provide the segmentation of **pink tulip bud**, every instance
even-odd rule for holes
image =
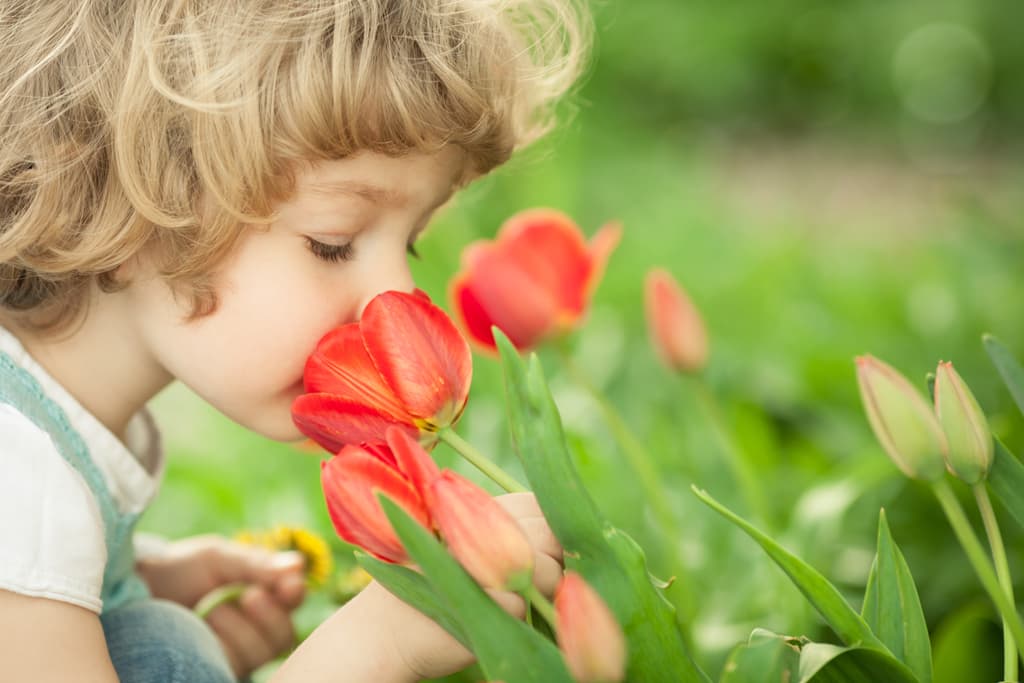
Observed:
[[[534,564],[533,549],[517,522],[485,491],[470,481],[450,470],[446,470],[432,483],[429,501],[434,522],[451,553],[482,587],[518,591],[525,589],[531,583]]]
[[[671,369],[678,372],[697,372],[705,367],[709,355],[707,332],[698,309],[671,275],[663,269],[651,269],[645,279],[645,310],[651,344],[662,361]]]
[[[945,436],[933,411],[924,398],[903,375],[887,364],[871,356],[861,356],[856,359],[858,378],[862,400],[870,423],[879,441],[891,459],[908,477],[924,480],[935,480],[942,476],[945,467],[944,458],[947,448]]]
[[[597,593],[579,574],[567,571],[555,591],[554,605],[557,624],[557,639],[571,674],[580,683],[615,683],[624,680],[626,664],[626,642],[621,628],[610,609]]]
[[[952,473],[967,483],[973,485],[985,479],[992,464],[994,447],[993,438],[985,415],[972,392],[950,362],[939,362],[934,387],[935,410],[948,443],[947,466]]]

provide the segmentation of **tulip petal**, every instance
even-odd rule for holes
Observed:
[[[627,657],[626,641],[621,628],[610,609],[596,591],[578,574],[568,570],[556,588],[554,603],[557,625],[557,640],[573,677],[582,683],[622,681],[625,676]]]
[[[474,483],[450,470],[444,470],[431,486],[432,496],[428,501],[430,514],[453,555],[484,588],[523,590],[531,581],[534,564],[533,549],[517,522],[495,499]]]
[[[590,240],[588,248],[590,259],[590,267],[585,294],[587,300],[591,296],[602,278],[608,261],[621,240],[622,232],[622,225],[617,222],[611,222],[601,227]]]
[[[706,329],[697,308],[671,275],[663,269],[656,268],[649,271],[644,282],[645,311],[650,341],[663,363],[674,371],[689,372],[700,370],[706,365],[708,356],[708,343]]]
[[[407,417],[403,421],[364,404],[331,394],[303,394],[295,399],[292,406],[293,422],[303,434],[313,439],[329,452],[336,453],[346,444],[378,443],[388,426],[396,425],[414,436],[419,432]]]
[[[331,394],[340,398],[369,405],[400,422],[408,413],[378,371],[364,344],[359,323],[353,323],[340,326],[329,332],[319,341],[315,350],[308,358],[304,371],[305,392],[312,394],[317,393]]]
[[[389,427],[386,432],[386,440],[395,461],[396,467],[407,478],[426,502],[430,495],[430,487],[434,480],[440,476],[440,471],[431,457],[412,435],[396,427]],[[431,507],[428,501],[427,508]]]
[[[435,426],[445,426],[456,421],[467,401],[472,373],[472,358],[467,342],[445,313],[434,304],[418,296],[400,292],[386,292],[374,298],[367,306],[360,322],[364,343],[377,370],[410,414]]]
[[[467,333],[471,340],[485,348],[496,351],[496,346],[491,328],[494,322],[473,291],[469,286],[469,273],[466,271],[457,275],[452,281],[450,287],[450,299],[452,307],[463,331]]]
[[[387,519],[377,497],[379,491],[391,498],[418,522],[428,529],[431,523],[422,499],[410,483],[397,471],[387,466],[376,457],[358,447],[348,446],[338,455],[322,464],[321,479],[329,514],[337,532],[342,539],[366,550],[379,559],[390,562],[406,562],[408,558],[402,545]]]

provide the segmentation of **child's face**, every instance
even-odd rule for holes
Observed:
[[[370,299],[384,290],[411,290],[413,284],[407,263],[407,249],[427,223],[434,211],[449,198],[463,170],[464,155],[452,147],[437,153],[394,158],[367,152],[340,160],[320,162],[298,173],[295,194],[279,206],[279,217],[268,229],[248,228],[218,272],[216,283],[219,306],[213,314],[185,323],[185,301],[176,301],[165,284],[152,277],[136,277],[129,289],[140,336],[155,362],[236,422],[279,441],[300,438],[290,418],[290,403],[301,393],[304,362],[320,338],[334,326],[355,321]]]

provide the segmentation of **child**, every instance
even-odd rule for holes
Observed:
[[[495,167],[549,126],[552,103],[578,76],[586,36],[584,15],[568,0],[29,0],[0,6],[0,668],[6,681],[228,681],[247,674],[291,646],[290,612],[302,601],[301,563],[291,555],[272,555],[210,537],[181,541],[135,559],[132,528],[158,487],[165,463],[145,402],[176,378],[237,422],[276,440],[299,438],[289,416],[307,354],[329,328],[357,319],[365,303],[380,291],[413,287],[405,258],[434,211],[462,185]],[[468,664],[470,655],[433,623],[374,584],[315,630],[279,669],[274,681],[409,681],[446,674]],[[560,572],[560,551],[531,495],[501,498],[531,537],[538,554],[537,584],[549,595]],[[241,580],[251,584],[236,604],[218,606],[204,623],[188,609],[209,589]],[[499,594],[507,610],[522,613],[517,596]]]

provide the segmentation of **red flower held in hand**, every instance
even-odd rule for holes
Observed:
[[[439,474],[436,464],[415,440],[396,426],[387,430],[387,444],[364,447],[345,445],[337,455],[322,463],[321,481],[329,514],[339,538],[362,548],[379,559],[394,563],[407,563],[408,557],[384,512],[377,497],[378,492],[384,493],[427,529],[433,529],[434,524],[429,511],[430,487]]]
[[[501,505],[483,489],[453,471],[446,470],[432,483],[430,512],[451,553],[479,584],[486,588],[521,591],[531,584],[534,565],[533,549],[519,525]]]
[[[495,241],[480,241],[467,246],[462,255],[463,269],[453,280],[450,287],[453,308],[471,339],[486,349],[496,349],[490,326],[498,326],[519,350],[531,348],[543,340],[572,330],[585,312],[591,295],[602,275],[608,258],[620,239],[621,229],[618,224],[609,224],[599,230],[588,245],[578,227],[565,214],[549,209],[533,209],[516,214],[502,226]]]
[[[435,432],[457,422],[467,402],[472,372],[471,355],[467,342],[444,312],[419,291],[413,294],[389,290],[371,300],[359,321],[336,328],[322,338],[305,366],[304,379],[306,393],[295,400],[292,407],[293,420],[301,432],[334,454],[346,444],[382,443],[388,426],[397,425],[429,446],[436,441]]]

